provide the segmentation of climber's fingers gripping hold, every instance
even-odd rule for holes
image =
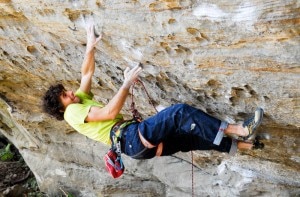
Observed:
[[[87,38],[87,49],[91,49],[90,50],[94,48],[99,41],[101,40],[102,36],[103,35],[99,35],[98,38],[95,34],[95,28],[94,23],[90,23],[86,25],[88,26],[86,28]]]
[[[139,75],[142,71],[142,68],[139,66],[135,66],[135,67],[131,69],[128,67],[125,69],[124,74],[124,84],[126,88],[130,88],[131,85],[137,80]]]

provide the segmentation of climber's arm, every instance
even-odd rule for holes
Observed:
[[[130,87],[133,83],[137,79],[139,74],[142,70],[142,68],[138,66],[137,66],[132,69],[130,71],[128,67],[124,72],[124,82],[122,86],[117,93],[110,101],[105,107],[102,107],[92,106],[85,120],[87,122],[100,121],[111,120],[116,118],[116,117],[120,112],[125,102],[129,92]]]
[[[90,93],[91,87],[92,76],[93,76],[95,69],[95,56],[94,58],[95,48],[96,44],[100,41],[101,37],[102,36],[97,37],[95,36],[94,29],[94,24],[90,24],[86,27],[87,37],[87,41],[86,50],[83,62],[81,68],[81,79],[80,88],[83,92]]]

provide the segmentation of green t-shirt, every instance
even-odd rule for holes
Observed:
[[[109,135],[110,137],[110,131],[113,125],[117,122],[123,119],[123,117],[120,113],[114,120],[103,121],[91,122],[85,122],[85,119],[87,116],[91,107],[92,106],[96,106],[103,107],[104,105],[98,102],[93,100],[93,95],[92,93],[88,94],[78,89],[75,94],[76,96],[80,98],[81,102],[80,103],[72,104],[68,105],[64,113],[64,118],[67,122],[70,125],[78,132],[94,140],[99,141],[105,144],[110,144]]]

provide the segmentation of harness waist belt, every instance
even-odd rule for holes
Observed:
[[[123,136],[126,134],[124,133],[122,133],[123,128],[124,128],[130,124],[136,122],[135,120],[123,120],[118,122],[112,127],[112,128],[110,132],[110,138],[112,141],[112,137],[113,135],[117,136],[118,140],[120,140],[121,144],[121,150],[123,153],[125,146],[125,140]],[[139,137],[142,143],[145,147],[149,149],[156,148],[156,156],[160,156],[162,153],[163,148],[163,144],[162,142],[157,145],[154,145],[147,141],[142,135],[138,129],[138,131]],[[113,143],[115,143],[114,141]]]
[[[135,120],[122,120],[118,122],[111,128],[110,135],[110,139],[112,144],[116,144],[119,140],[121,143],[121,151],[124,151],[125,141],[124,137],[123,137],[125,133],[122,132],[123,128],[124,128],[130,124],[135,122]]]
[[[117,137],[121,137],[121,136],[119,132],[121,132],[123,128],[132,123],[136,121],[133,120],[122,120],[118,122],[112,127],[111,132],[115,133],[117,136]]]

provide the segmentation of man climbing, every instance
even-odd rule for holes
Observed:
[[[124,121],[120,112],[129,93],[129,89],[137,79],[142,70],[141,66],[137,66],[131,69],[126,68],[124,72],[124,82],[114,97],[105,105],[93,100],[93,95],[91,92],[91,82],[95,69],[95,60],[94,58],[95,46],[100,40],[102,36],[96,37],[94,30],[94,24],[89,24],[86,29],[87,33],[87,42],[85,55],[81,69],[81,81],[79,89],[74,93],[70,90],[68,91],[60,84],[50,87],[43,99],[43,105],[46,112],[60,120],[64,119],[78,132],[92,139],[110,145],[110,133],[122,128],[121,143],[121,151],[132,158],[139,159],[148,159],[158,155],[170,155],[179,151],[200,150],[216,150],[222,152],[234,152],[235,148],[244,149],[251,149],[253,145],[248,141],[262,121],[263,113],[262,109],[258,108],[250,119],[246,120],[243,124],[229,124],[213,117],[200,110],[185,104],[179,104],[173,105],[142,121]]]

